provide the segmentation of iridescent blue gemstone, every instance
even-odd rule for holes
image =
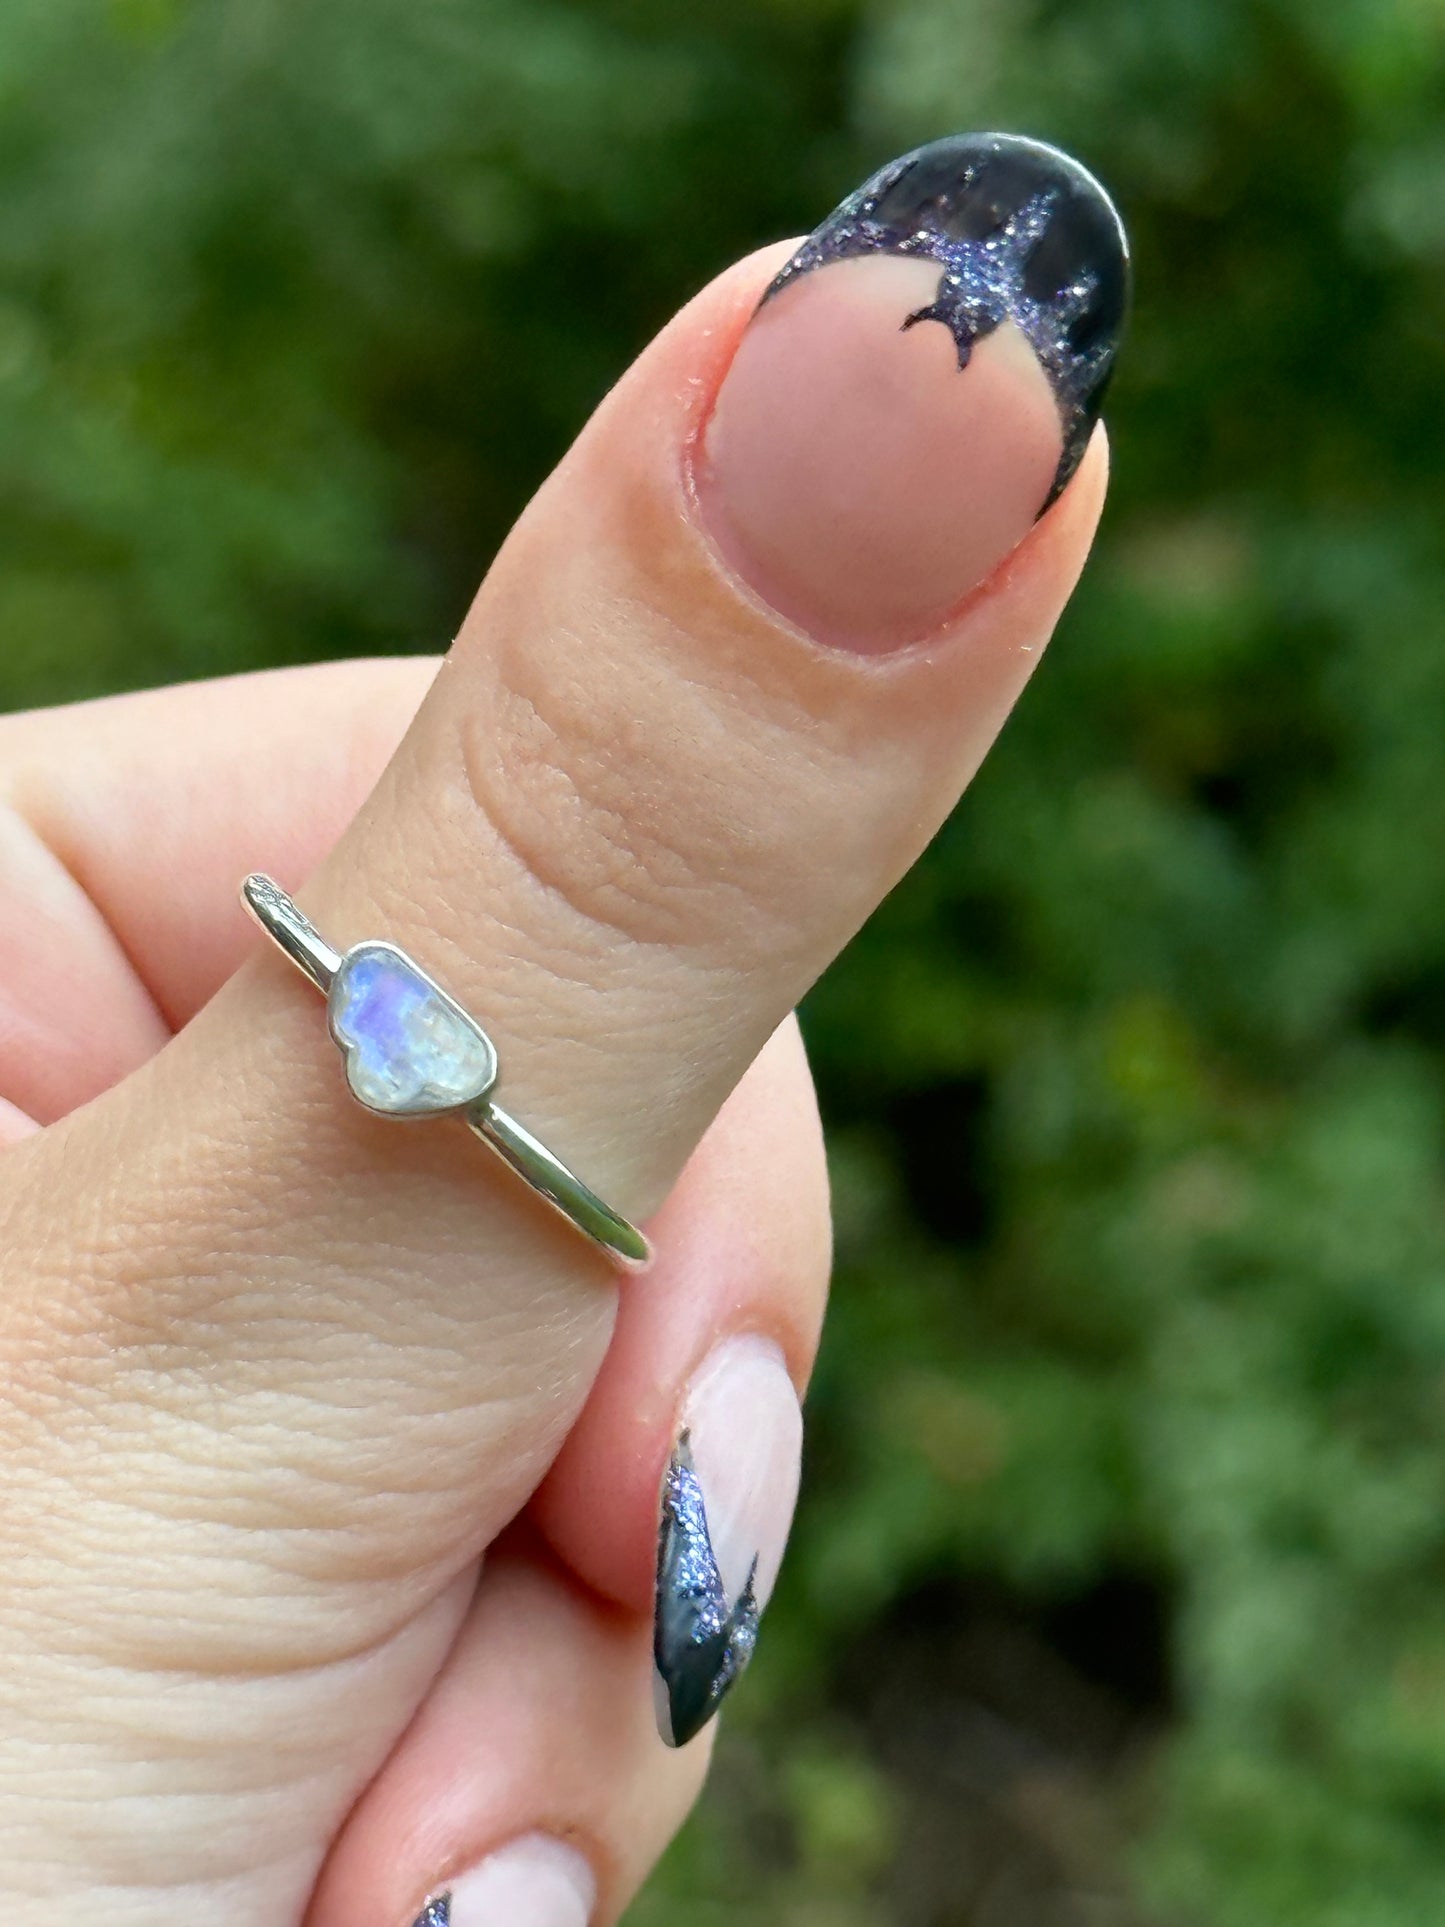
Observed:
[[[358,1099],[371,1109],[394,1115],[417,1115],[447,1111],[473,1102],[488,1090],[496,1077],[496,1055],[486,1035],[401,952],[387,944],[364,944],[345,955],[329,994],[331,1032],[344,1052],[349,1085]]]

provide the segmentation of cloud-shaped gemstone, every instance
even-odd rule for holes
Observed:
[[[332,985],[328,1003],[331,1032],[344,1053],[348,1081],[355,1096],[370,1109],[391,1115],[412,1116],[440,1113],[470,1104],[487,1092],[498,1073],[494,1048],[484,1032],[404,954],[387,943],[360,944],[343,958]]]

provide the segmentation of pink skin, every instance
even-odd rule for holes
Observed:
[[[977,594],[960,577],[949,629],[894,654],[819,646],[777,621],[720,552],[715,476],[702,476],[704,528],[679,480],[740,343],[888,264],[823,270],[747,330],[782,250],[733,269],[676,321],[619,386],[518,526],[383,786],[322,862],[420,696],[424,665],[356,665],[1,723],[12,809],[85,894],[35,893],[44,915],[8,919],[3,941],[40,1000],[21,1024],[0,1019],[5,1097],[41,1121],[79,1104],[57,1132],[11,1148],[7,1257],[32,1289],[9,1294],[9,1356],[47,1367],[68,1398],[74,1334],[124,1333],[125,1348],[90,1344],[84,1398],[12,1401],[6,1443],[33,1479],[20,1618],[0,1612],[11,1690],[46,1773],[13,1747],[4,1818],[17,1850],[4,1879],[56,1911],[123,1877],[128,1921],[174,1920],[197,1894],[218,1927],[300,1921],[314,1870],[345,1814],[311,1927],[404,1927],[427,1894],[527,1834],[576,1843],[595,1872],[606,1927],[696,1792],[708,1740],[669,1753],[652,1721],[649,1619],[659,1473],[676,1430],[729,1343],[801,1386],[815,1341],[824,1277],[816,1125],[787,1028],[724,1108],[721,1166],[697,1152],[654,1226],[665,1261],[627,1290],[610,1351],[614,1297],[589,1255],[523,1197],[484,1179],[461,1136],[393,1131],[343,1106],[317,1010],[275,959],[260,956],[151,1063],[157,1033],[184,1021],[253,941],[234,903],[235,877],[254,863],[298,881],[328,932],[383,932],[431,957],[463,1003],[494,1015],[520,1111],[624,1208],[646,1214],[784,1012],[932,836],[1022,689],[1084,558],[1104,484],[1101,437],[1060,502]],[[898,335],[896,311],[883,347],[935,372],[936,404],[917,398],[915,449],[991,366],[948,367],[942,327]],[[58,949],[88,966],[75,995],[51,998],[40,961]],[[785,463],[799,435],[780,402],[757,464]],[[844,565],[847,530],[786,499],[815,518],[814,559]],[[944,591],[937,580],[888,618],[912,635]],[[118,1715],[98,1693],[85,1639],[127,1696]],[[102,1047],[38,1060],[62,1025]],[[99,1062],[141,1073],[90,1105]],[[789,1493],[744,1536],[776,1544]],[[77,1723],[68,1767],[54,1751],[58,1706]],[[553,1464],[531,1520],[504,1530]],[[200,1426],[206,1450],[170,1450],[178,1430]],[[766,1456],[791,1466],[795,1417]],[[700,1212],[709,1181],[725,1216]]]
[[[932,301],[940,276],[935,262],[873,255],[814,270],[765,303],[744,335],[704,433],[695,475],[699,501],[728,562],[777,610],[821,640],[873,654],[934,630],[1029,532],[1049,494],[1062,452],[1062,423],[1048,380],[1024,337],[1009,323],[977,344],[961,372],[952,331],[932,320],[904,329],[905,318]]]

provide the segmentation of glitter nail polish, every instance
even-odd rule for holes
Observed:
[[[739,342],[693,460],[697,498],[724,559],[775,609],[819,640],[863,653],[882,653],[939,630],[1023,539],[1073,475],[1089,442],[1113,370],[1127,302],[1128,253],[1120,220],[1105,192],[1078,162],[1034,140],[994,134],[946,138],[890,163],[844,200],[778,272]]]
[[[706,1725],[749,1664],[758,1635],[759,1618],[777,1576],[798,1487],[802,1426],[797,1396],[779,1348],[758,1336],[742,1336],[720,1344],[695,1375],[684,1402],[684,1426],[669,1456],[661,1488],[654,1630],[654,1686],[659,1733],[669,1745],[684,1746]]]
[[[768,288],[764,304],[808,272],[826,264],[873,254],[895,254],[936,263],[940,273],[935,298],[900,318],[904,330],[930,320],[946,325],[955,339],[959,369],[966,368],[975,344],[1010,321],[1026,339],[1054,390],[1063,429],[1063,448],[1048,499],[1056,497],[1076,467],[1101,408],[1124,321],[1128,287],[1128,248],[1122,224],[1106,192],[1088,171],[1058,148],[1022,137],[995,133],[942,139],[891,162],[854,193],[807,239]]]

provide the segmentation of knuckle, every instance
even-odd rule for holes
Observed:
[[[599,673],[565,676],[503,657],[488,701],[465,708],[458,718],[460,767],[470,808],[483,820],[485,835],[527,898],[526,915],[545,918],[547,942],[591,949],[598,942],[733,956],[764,914],[760,878],[766,871],[758,820],[730,796],[726,725],[703,691],[669,689],[669,725],[656,726],[657,697],[629,708]],[[569,653],[580,659],[586,647],[578,638]]]

